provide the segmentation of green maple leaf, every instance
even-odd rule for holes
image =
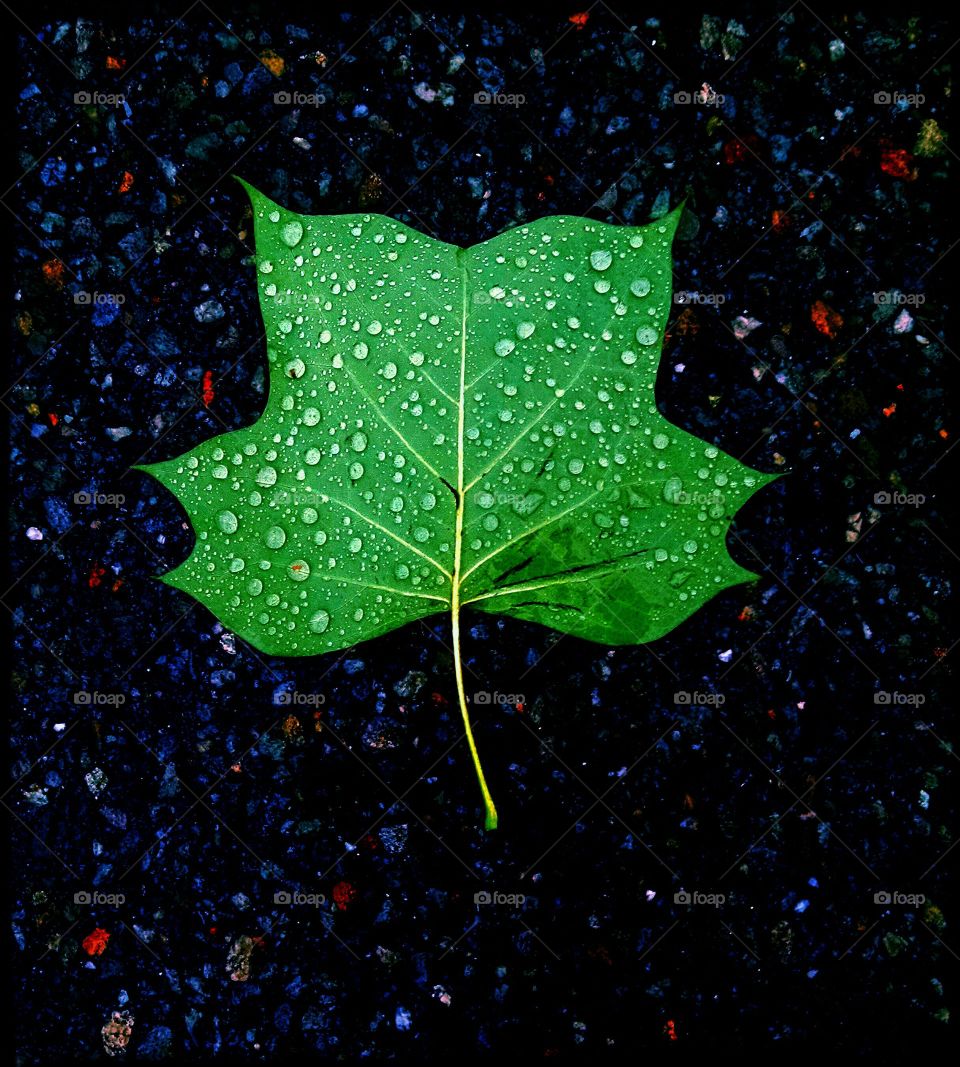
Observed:
[[[201,601],[228,627],[264,653],[302,657],[342,649],[439,612],[450,613],[459,704],[485,803],[488,829],[498,821],[469,724],[461,656],[460,609],[514,616],[605,645],[648,643],[672,630],[716,593],[756,576],[737,565],[726,551],[725,534],[738,507],[771,479],[663,419],[655,405],[654,386],[671,298],[671,246],[680,210],[644,227],[618,227],[571,215],[540,219],[467,249],[437,241],[383,215],[300,216],[243,183],[253,203],[260,303],[266,330],[270,390],[264,413],[254,425],[203,442],[184,456],[142,467],[177,495],[198,536],[191,556],[162,579]]]

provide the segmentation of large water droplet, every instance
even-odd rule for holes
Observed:
[[[647,326],[641,326],[636,333],[636,339],[639,344],[646,346],[654,345],[657,341],[657,332],[654,328]]]
[[[604,249],[594,251],[590,255],[590,264],[595,270],[602,271],[608,269],[612,262],[612,256],[611,251]]]
[[[280,549],[285,543],[287,538],[286,533],[282,527],[278,526],[273,526],[267,529],[264,539],[267,546],[272,549]]]
[[[309,620],[309,627],[312,632],[317,633],[322,633],[327,630],[330,620],[330,615],[325,610],[319,610],[312,615]]]
[[[295,560],[289,565],[288,572],[291,579],[297,582],[305,581],[310,576],[310,567],[306,560]]]
[[[284,243],[290,247],[294,247],[299,243],[303,236],[303,227],[301,223],[297,221],[290,221],[283,226],[281,230],[281,236]]]
[[[217,521],[220,528],[224,533],[231,534],[235,533],[238,527],[238,518],[231,510],[224,510],[218,514]]]

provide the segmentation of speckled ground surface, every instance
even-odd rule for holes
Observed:
[[[946,115],[956,28],[934,15],[848,16],[802,3],[723,18],[691,11],[648,21],[604,4],[521,17],[415,13],[403,2],[370,14],[229,13],[201,1],[182,18],[57,19],[19,2],[9,27],[18,96],[13,185],[3,197],[14,237],[12,351],[3,398],[12,442],[9,618],[15,655],[7,805],[12,846],[10,953],[18,1060],[25,1065],[119,1056],[134,1060],[432,1059],[467,1054],[634,1056],[669,1046],[742,1051],[807,1044],[882,1061],[948,1037],[959,948],[946,886],[956,866],[951,654],[956,626],[946,615],[956,544],[936,490],[956,484],[955,433],[944,382],[957,357],[942,337],[954,238],[945,222],[953,151]],[[132,468],[256,420],[264,401],[265,357],[252,268],[248,201],[231,172],[299,212],[380,211],[447,240],[471,245],[524,221],[559,212],[640,224],[688,198],[675,261],[676,304],[657,387],[666,417],[763,471],[790,471],[740,513],[729,549],[760,580],[721,596],[654,646],[610,650],[510,620],[466,619],[467,671],[478,687],[523,695],[523,712],[490,706],[476,728],[502,827],[486,836],[458,713],[445,620],[312,661],[264,659],[187,597],[152,580],[188,555],[192,537],[175,499]],[[276,706],[275,691],[324,694],[324,705]],[[680,691],[721,697],[701,706],[676,702]]]

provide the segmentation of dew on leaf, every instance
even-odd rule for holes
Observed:
[[[612,262],[612,256],[611,251],[604,249],[591,252],[590,257],[590,263],[593,268],[598,271],[603,271],[609,268]]]
[[[265,545],[272,549],[279,549],[285,544],[287,537],[285,530],[279,526],[270,526],[267,530],[264,536]]]

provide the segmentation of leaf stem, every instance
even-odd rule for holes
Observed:
[[[485,779],[469,718],[463,678],[460,636],[460,616],[459,585],[455,580],[453,588],[451,616],[455,670],[459,704],[466,735],[485,806],[485,829],[490,830],[496,829],[498,824],[497,811]]]
[[[451,620],[455,670],[459,704],[466,735],[485,806],[485,829],[490,830],[496,829],[498,824],[497,811],[485,779],[469,718],[463,678],[460,632],[460,592],[463,579],[462,568],[463,529],[465,500],[464,481],[464,447],[467,319],[468,312],[467,291],[467,270],[462,262],[463,250],[458,250],[457,256],[462,273],[461,337],[458,416],[457,465],[455,549],[451,589]]]

